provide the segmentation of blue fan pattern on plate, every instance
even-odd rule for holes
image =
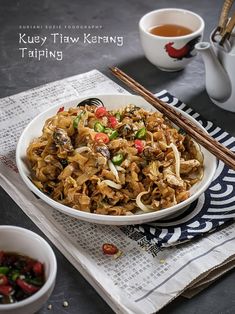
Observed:
[[[155,243],[159,246],[169,246],[188,241],[194,238],[216,230],[223,225],[228,224],[233,222],[235,217],[235,196],[234,192],[235,182],[235,172],[219,161],[217,170],[213,181],[207,191],[203,194],[178,216],[170,219],[158,221],[146,224],[134,226],[133,229],[139,232],[144,236],[152,243]],[[217,127],[212,123],[203,119],[200,115],[177,99],[166,91],[164,91],[157,95],[161,99],[169,104],[181,109],[191,115],[202,124],[209,133],[209,134],[229,148],[234,151],[235,149],[235,138],[231,136],[226,132]],[[129,229],[127,235],[131,234]]]

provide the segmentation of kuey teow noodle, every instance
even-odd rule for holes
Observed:
[[[31,166],[33,183],[43,192],[55,200],[74,209],[91,213],[111,215],[130,215],[140,211],[145,212],[163,210],[189,198],[191,187],[203,177],[203,156],[199,147],[189,136],[178,130],[159,112],[151,112],[133,105],[129,105],[121,109],[109,111],[104,107],[98,107],[91,105],[86,105],[66,110],[62,108],[52,117],[46,121],[42,131],[42,135],[34,140],[27,149],[27,158]]]

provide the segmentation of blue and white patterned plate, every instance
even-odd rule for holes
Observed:
[[[213,231],[225,224],[233,223],[235,216],[235,195],[234,191],[235,185],[235,171],[232,170],[219,161],[217,170],[213,181],[205,193],[201,195],[199,199],[195,201],[178,216],[165,220],[157,221],[146,224],[131,227],[140,233],[153,243],[155,243],[159,246],[169,246],[178,244]],[[163,91],[157,96],[169,104],[179,108],[191,115],[203,125],[210,135],[229,148],[234,151],[235,149],[235,138],[231,136],[226,132],[221,129],[210,122],[203,119],[200,115],[167,92]],[[122,229],[125,233],[130,234],[130,230],[124,230]]]

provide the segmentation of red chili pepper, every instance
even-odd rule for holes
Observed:
[[[6,276],[4,274],[0,274],[0,285],[7,285],[8,284],[8,280]]]
[[[104,254],[109,255],[113,255],[117,253],[118,251],[118,249],[114,244],[106,243],[104,245],[103,243],[102,249]]]
[[[25,273],[30,272],[32,270],[35,263],[35,261],[31,259],[30,259],[26,262],[28,263],[24,266],[23,271]]]
[[[8,285],[1,285],[0,288],[0,294],[7,296],[13,291],[13,290],[12,286]]]
[[[138,153],[142,153],[144,149],[144,142],[138,139],[137,138],[134,142],[135,148],[137,149]]]
[[[95,115],[97,118],[101,118],[108,115],[108,113],[105,107],[97,107],[96,112],[95,110]]]
[[[57,112],[57,113],[62,112],[64,111],[64,107],[63,107],[59,108],[59,110]]]
[[[43,271],[43,264],[39,262],[36,262],[33,266],[33,272],[36,273],[34,274],[38,276],[42,275]]]
[[[118,123],[118,121],[116,117],[114,116],[109,116],[108,118],[109,124],[111,128],[115,128]]]
[[[103,143],[107,144],[109,142],[109,138],[107,134],[103,133],[98,133],[94,136],[96,137],[94,138],[96,142],[102,141]]]
[[[25,293],[32,294],[39,290],[40,288],[41,287],[37,287],[31,284],[30,284],[23,280],[18,278],[16,281],[17,284]]]

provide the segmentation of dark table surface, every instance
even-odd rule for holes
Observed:
[[[140,0],[99,1],[91,0],[43,0],[39,1],[25,0],[0,0],[0,97],[8,96],[34,87],[39,85],[91,70],[95,68],[101,71],[113,79],[106,66],[117,65],[142,83],[153,92],[166,89],[206,117],[235,136],[235,114],[224,111],[213,105],[206,93],[204,83],[204,66],[199,55],[183,71],[172,73],[162,72],[148,62],[144,57],[138,34],[138,22],[141,16],[152,10],[165,7],[177,7],[192,10],[201,15],[206,23],[204,40],[208,40],[209,33],[216,25],[223,0],[199,0],[195,1],[179,0],[150,0],[146,1]],[[76,30],[65,30],[63,25],[95,25],[102,26],[98,32],[102,35],[117,35],[124,36],[124,43],[123,48],[108,44],[88,46],[80,45],[47,45],[48,49],[62,49],[64,53],[63,61],[49,60],[40,60],[22,58],[19,52],[18,34],[21,26],[42,25],[42,29],[36,30],[30,28],[26,30],[28,35],[40,34],[46,35],[52,32],[44,26],[57,25],[62,25],[60,32],[66,35],[76,35]],[[56,286],[47,304],[40,310],[40,314],[49,313],[113,313],[109,306],[102,300],[96,292],[54,246],[51,244],[56,254],[58,265],[58,272]],[[235,291],[234,287],[235,271],[231,271],[191,300],[180,297],[160,311],[161,314],[196,313],[217,313],[224,314],[235,313]],[[28,228],[45,237],[40,231],[2,189],[0,189],[1,209],[0,224],[10,224]],[[63,308],[62,304],[64,300],[69,302],[69,308]],[[53,307],[51,311],[46,308],[51,303]]]

